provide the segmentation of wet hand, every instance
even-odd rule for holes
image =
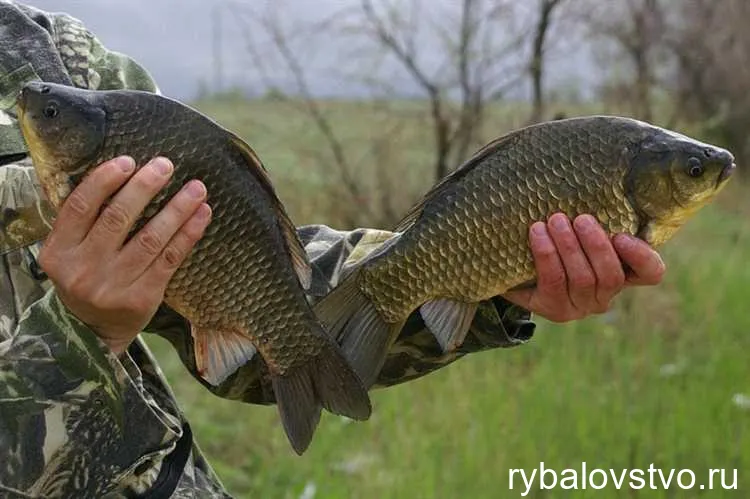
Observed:
[[[206,187],[198,181],[191,181],[144,227],[125,244],[126,237],[136,219],[151,200],[167,183],[173,172],[173,164],[164,158],[155,159],[135,173],[133,158],[123,157],[102,164],[89,175],[69,196],[59,211],[54,226],[39,255],[39,264],[54,284],[59,298],[72,314],[86,324],[117,354],[121,354],[149,321],[162,301],[169,280],[203,234],[211,218],[211,208],[205,203]]]
[[[625,234],[620,234],[610,239],[595,219],[588,215],[579,216],[572,223],[564,214],[554,214],[546,223],[538,222],[530,228],[530,243],[538,275],[536,287],[508,292],[503,297],[514,303],[553,322],[567,322],[607,311],[614,297],[628,285],[656,285],[660,283],[665,271],[665,266],[658,253],[643,241]],[[626,273],[623,269],[623,262],[630,270]]]

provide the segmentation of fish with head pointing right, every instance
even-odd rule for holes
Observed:
[[[668,241],[689,218],[713,199],[726,184],[735,168],[734,157],[728,151],[641,121],[613,116],[587,116],[537,124],[510,133],[485,146],[470,160],[435,186],[395,229],[398,234],[373,253],[315,307],[315,312],[340,341],[345,354],[368,388],[374,383],[388,350],[408,317],[417,309],[444,352],[449,352],[462,343],[473,319],[478,303],[516,288],[533,285],[536,275],[528,238],[529,226],[560,211],[572,218],[581,214],[593,214],[609,234],[630,233],[657,247]]]

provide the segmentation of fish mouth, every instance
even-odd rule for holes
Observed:
[[[18,93],[16,97],[16,104],[18,108],[19,116],[26,110],[27,99],[29,91],[27,86],[24,86]]]
[[[16,104],[20,114],[26,110],[30,94],[38,95],[50,93],[50,87],[43,82],[35,80],[32,80],[23,85],[23,86],[16,96]]]
[[[21,121],[25,113],[26,97],[25,91],[21,90],[16,97],[17,115],[19,122]]]
[[[725,167],[720,174],[717,181],[717,186],[719,186],[729,179],[733,173],[736,169],[736,163],[733,162]]]

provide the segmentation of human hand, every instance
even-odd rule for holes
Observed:
[[[202,235],[211,218],[211,209],[204,201],[206,197],[206,187],[198,180],[191,181],[171,199],[169,203],[125,244],[125,239],[134,222],[153,197],[166,185],[173,172],[173,164],[164,158],[155,158],[134,175],[135,164],[131,157],[121,157],[104,163],[95,169],[68,197],[59,211],[52,231],[47,238],[39,255],[39,265],[54,284],[59,298],[72,314],[86,324],[118,355],[122,354],[152,317],[162,301],[167,284]],[[114,194],[112,200],[105,206],[106,200]]]
[[[537,222],[530,228],[530,243],[538,275],[536,287],[511,291],[502,296],[508,300],[553,322],[566,322],[583,318],[589,315],[607,312],[613,298],[625,287],[631,285],[655,285],[660,283],[665,271],[665,266],[658,253],[642,240],[620,233],[611,240],[594,217],[587,215],[578,216],[572,224],[564,214],[554,214],[547,223]],[[623,270],[623,262],[632,270],[627,273]]]

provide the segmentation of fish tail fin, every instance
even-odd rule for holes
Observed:
[[[357,276],[360,269],[357,269],[320,301],[315,305],[314,310],[319,319],[324,323],[329,333],[340,345],[344,356],[357,373],[367,389],[375,383],[387,356],[388,350],[399,333],[404,323],[390,324],[386,322],[370,300],[364,295],[359,287]]]
[[[313,382],[309,372],[304,367],[295,369],[282,376],[275,375],[270,378],[276,399],[277,408],[287,437],[293,449],[298,455],[302,455],[308,447],[310,443],[321,416],[322,406],[316,399]]]
[[[306,450],[310,443],[321,416],[322,407],[334,414],[345,416],[360,421],[369,419],[371,412],[371,402],[367,391],[359,377],[349,365],[336,344],[320,328],[319,333],[324,344],[318,355],[309,362],[289,370],[283,375],[272,376],[272,385],[275,393],[278,410],[287,436],[294,450],[300,455]]]

